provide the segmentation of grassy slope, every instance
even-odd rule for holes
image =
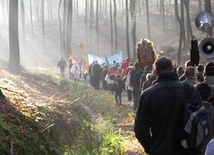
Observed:
[[[1,149],[0,154],[9,154],[11,150],[16,154],[61,154],[62,146],[71,144],[73,138],[78,130],[80,129],[80,125],[78,121],[86,112],[78,104],[72,103],[72,100],[65,91],[61,89],[54,83],[46,81],[39,76],[27,74],[23,74],[22,76],[14,76],[3,70],[0,70],[0,83],[1,89],[6,98],[1,98],[0,107],[1,112],[0,119],[0,133],[2,141],[0,143],[0,147]],[[10,145],[13,140],[14,146]]]
[[[25,73],[20,76],[11,75],[11,74],[4,70],[0,69],[0,83],[1,89],[6,98],[1,100],[0,105],[0,133],[2,141],[0,143],[0,154],[9,154],[11,150],[16,154],[62,154],[66,152],[71,152],[79,147],[92,152],[93,145],[97,145],[96,149],[102,152],[99,145],[102,145],[102,149],[106,147],[99,139],[96,141],[95,135],[83,135],[83,133],[89,131],[85,129],[90,127],[91,133],[100,132],[105,132],[109,122],[115,126],[116,130],[111,130],[116,134],[121,135],[124,143],[124,154],[128,154],[133,155],[142,151],[133,134],[133,126],[134,114],[129,105],[125,103],[122,107],[117,107],[114,102],[112,95],[102,91],[95,91],[86,85],[74,83],[67,80],[62,80],[46,75],[38,75]],[[85,142],[90,142],[85,145],[89,147],[82,148],[84,146],[76,146]],[[108,120],[107,124],[100,122],[103,120]],[[102,135],[106,133],[98,133]],[[14,141],[14,145],[10,143]]]

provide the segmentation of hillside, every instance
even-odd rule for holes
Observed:
[[[124,99],[123,105],[119,107],[115,105],[112,94],[102,91],[97,91],[84,84],[72,84],[72,86],[76,88],[76,90],[72,89],[73,96],[63,89],[62,85],[68,85],[66,81],[61,81],[61,86],[51,80],[47,80],[52,76],[41,74],[32,74],[25,72],[19,76],[13,75],[3,69],[0,69],[0,87],[2,93],[0,99],[0,130],[1,140],[0,147],[1,149],[0,154],[3,155],[14,153],[14,155],[18,155],[22,154],[29,155],[45,154],[50,155],[60,155],[72,150],[72,148],[78,148],[78,146],[73,144],[77,142],[84,132],[88,132],[82,140],[87,141],[88,138],[92,143],[86,145],[90,146],[94,143],[100,143],[95,140],[93,141],[91,136],[96,137],[96,131],[91,131],[92,125],[94,129],[97,123],[100,126],[100,121],[108,119],[114,123],[116,133],[120,135],[123,140],[124,146],[124,154],[131,155],[141,154],[143,150],[134,136],[133,129],[134,113],[132,110],[132,104],[129,103]],[[100,131],[104,132],[106,127],[110,125],[110,124],[104,126]],[[80,92],[87,89],[91,92],[90,93],[84,92]],[[92,124],[89,126],[85,124]]]
[[[23,154],[57,154],[60,150],[60,145],[69,143],[70,139],[76,134],[71,134],[68,128],[73,128],[74,132],[80,128],[77,121],[76,121],[80,116],[83,111],[83,109],[76,104],[72,104],[72,100],[65,91],[57,87],[55,83],[48,82],[38,76],[29,74],[22,74],[21,76],[17,76],[13,75],[2,69],[0,69],[0,87],[2,92],[5,96],[1,96],[0,111],[0,122],[1,126],[0,129],[1,139],[0,147],[1,149],[0,154],[10,154],[11,151],[18,155]],[[67,112],[70,111],[70,114]]]

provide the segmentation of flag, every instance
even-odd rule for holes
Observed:
[[[74,65],[74,63],[77,64],[78,63],[75,58],[76,57],[74,57],[70,55],[69,56],[70,61],[71,60]]]
[[[84,74],[88,73],[88,72],[89,65],[86,59],[86,57],[85,53],[82,52],[82,56],[83,66],[83,72]]]

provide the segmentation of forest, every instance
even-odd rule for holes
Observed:
[[[214,6],[214,0],[92,0],[0,0],[0,45],[1,49],[0,62],[0,154],[49,155],[120,155],[145,155],[144,149],[137,140],[133,131],[135,113],[132,102],[128,102],[125,90],[123,96],[123,104],[119,107],[114,101],[114,96],[105,90],[95,90],[83,79],[78,83],[72,80],[58,76],[57,62],[63,56],[67,61],[70,55],[78,60],[90,54],[98,56],[112,56],[121,50],[123,58],[130,57],[133,61],[137,60],[136,44],[143,38],[151,40],[154,44],[157,54],[170,57],[177,65],[183,65],[185,61],[190,59],[191,37],[204,38],[213,34],[212,30],[205,33],[198,28],[195,20],[198,15],[205,11],[211,13]],[[206,63],[208,58],[200,56],[200,63]]]
[[[48,66],[55,67],[58,60],[62,55],[66,60],[70,54],[78,59],[82,58],[81,53],[88,54],[93,54],[99,56],[107,56],[122,51],[124,59],[127,55],[135,61],[136,59],[136,43],[142,38],[150,39],[154,44],[157,51],[165,54],[173,59],[178,65],[187,60],[190,47],[190,41],[192,36],[201,37],[206,37],[205,33],[197,29],[195,25],[195,18],[199,13],[204,11],[211,12],[214,4],[212,0],[158,0],[90,0],[40,0],[36,1],[30,0],[23,0],[15,1],[1,0],[1,16],[0,20],[1,28],[1,59],[10,62],[11,70],[19,70],[20,66]],[[79,44],[83,44],[83,49],[80,48]]]

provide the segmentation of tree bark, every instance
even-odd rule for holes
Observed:
[[[178,8],[178,2],[179,1],[175,0],[175,16],[180,26],[180,31],[179,40],[178,55],[178,59],[177,62],[179,66],[181,62],[181,56],[182,42],[182,32],[181,19],[179,15]]]
[[[110,27],[111,31],[110,29],[111,33],[111,55],[113,55],[113,45],[114,41],[113,38],[114,40],[113,35],[113,24],[112,11],[112,0],[110,0],[110,21],[111,29]]]
[[[45,26],[44,13],[44,0],[41,1],[42,9],[41,7],[42,17],[42,30],[43,44],[43,50],[45,53],[45,45],[46,47],[45,38]]]
[[[69,0],[68,3],[68,9],[67,14],[68,12],[67,19],[67,53],[66,57],[67,59],[68,55],[72,55],[72,47],[71,49],[72,41],[72,24],[73,8],[72,4],[73,6],[72,0]]]
[[[114,28],[115,34],[114,32],[115,36],[115,50],[117,53],[118,47],[118,37],[117,24],[117,9],[116,0],[112,0],[114,1]]]
[[[150,23],[149,10],[149,0],[146,0],[146,15],[147,23],[147,27],[148,39],[151,39],[150,30]]]
[[[97,43],[96,41],[97,45],[97,55],[99,55],[99,15],[98,17],[99,13],[99,0],[97,0],[96,3],[96,29]]]
[[[24,1],[23,0],[19,0],[20,10],[21,14],[20,18],[21,17],[22,32],[22,40],[21,40],[24,46],[25,44],[24,45],[25,37],[25,10]]]
[[[94,16],[93,2],[93,0],[89,1],[91,2],[90,5],[90,51],[92,51],[92,32],[93,28],[92,30],[92,24],[94,21],[93,14]]]
[[[62,45],[63,45],[62,42],[63,41],[62,38],[62,26],[60,25],[62,25],[60,13],[61,11],[61,4],[62,0],[60,0],[58,6],[58,15],[59,23],[59,27],[60,31],[59,29],[60,33],[60,49],[61,55],[63,55],[62,48],[63,50]]]
[[[210,0],[204,0],[205,6],[205,11],[208,12],[212,13],[211,2]],[[211,36],[213,35],[213,29],[212,29],[208,32],[209,36]]]
[[[32,11],[32,0],[30,0],[30,16],[31,26],[31,30],[33,41],[34,39],[34,29],[33,24]]]
[[[18,25],[18,1],[16,0],[10,0],[9,3],[9,62],[8,67],[9,71],[16,74],[20,74],[20,59],[19,42]]]
[[[132,36],[133,50],[134,60],[136,60],[136,13],[135,0],[131,0],[130,3],[131,18],[131,28]]]
[[[85,34],[86,32],[85,37],[86,35],[85,39],[87,39],[85,41],[87,45],[88,43],[88,0],[85,0]]]
[[[127,51],[127,55],[130,59],[130,50],[129,37],[129,13],[128,9],[129,11],[128,6],[128,0],[126,0],[126,39]]]

